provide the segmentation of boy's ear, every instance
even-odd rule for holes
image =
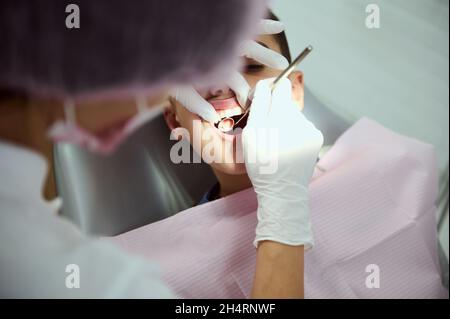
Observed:
[[[299,106],[302,111],[304,107],[304,80],[303,73],[300,71],[295,71],[290,74],[289,78],[292,84],[292,97],[295,103],[296,102]]]
[[[174,107],[173,103],[169,103],[168,105],[164,107],[163,114],[166,123],[170,130],[172,130],[181,126],[177,118],[175,106]]]

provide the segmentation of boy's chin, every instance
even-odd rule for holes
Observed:
[[[228,175],[241,175],[246,174],[246,168],[244,163],[214,163],[212,166],[214,169]]]

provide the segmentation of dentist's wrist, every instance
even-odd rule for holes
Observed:
[[[304,245],[305,249],[310,249],[314,244],[314,242],[308,207],[299,203],[289,208],[282,208],[276,211],[271,211],[265,207],[260,205],[257,211],[258,222],[255,233],[256,233],[254,243],[255,247],[258,247],[258,243],[265,240],[276,242],[287,245],[294,246]]]

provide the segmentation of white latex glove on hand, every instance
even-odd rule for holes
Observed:
[[[273,69],[282,70],[286,69],[289,65],[289,63],[285,57],[279,53],[265,47],[255,41],[247,41],[242,43],[240,47],[241,55],[245,57],[259,62]],[[227,83],[230,88],[234,91],[240,104],[245,108],[249,97],[250,87],[248,83],[245,79],[239,72],[235,72],[231,79]],[[283,23],[268,19],[264,19],[260,22],[258,35],[271,35],[283,32],[285,28]]]
[[[171,91],[170,95],[184,106],[191,112],[197,114],[205,120],[213,123],[218,122],[220,118],[212,105],[205,100],[193,87],[179,87]],[[254,41],[246,41],[240,45],[240,54],[248,58],[255,60],[272,68],[279,69],[285,69],[289,64],[286,58],[282,55],[261,45]],[[250,86],[242,75],[237,70],[226,83],[235,93],[240,104],[245,108],[247,101],[250,90]],[[260,21],[259,30],[259,34],[276,34],[284,31],[284,25],[280,22],[266,19]]]
[[[254,243],[256,247],[259,241],[268,240],[289,245],[304,245],[307,249],[313,245],[313,238],[310,221],[308,187],[316,162],[319,151],[323,143],[322,133],[306,118],[292,99],[291,82],[287,79],[282,80],[272,93],[271,86],[274,79],[269,79],[258,82],[247,124],[242,135],[244,156],[247,171],[256,192],[258,201],[256,237]]]
[[[193,87],[178,87],[173,89],[169,94],[180,103],[188,110],[193,113],[197,114],[205,120],[209,122],[214,123],[220,121],[220,117],[212,105],[205,100]]]

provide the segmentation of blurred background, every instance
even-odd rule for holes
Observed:
[[[437,151],[440,174],[439,221],[441,243],[448,259],[449,242],[448,194],[449,130],[449,0],[379,0],[375,1],[355,0],[338,1],[334,0],[285,0],[273,2],[272,9],[285,24],[287,36],[294,56],[310,43],[316,49],[302,64],[306,86],[315,98],[346,121],[351,123],[363,116],[367,116],[396,131],[434,145]],[[366,6],[373,3],[378,5],[380,16],[379,28],[366,28]]]

